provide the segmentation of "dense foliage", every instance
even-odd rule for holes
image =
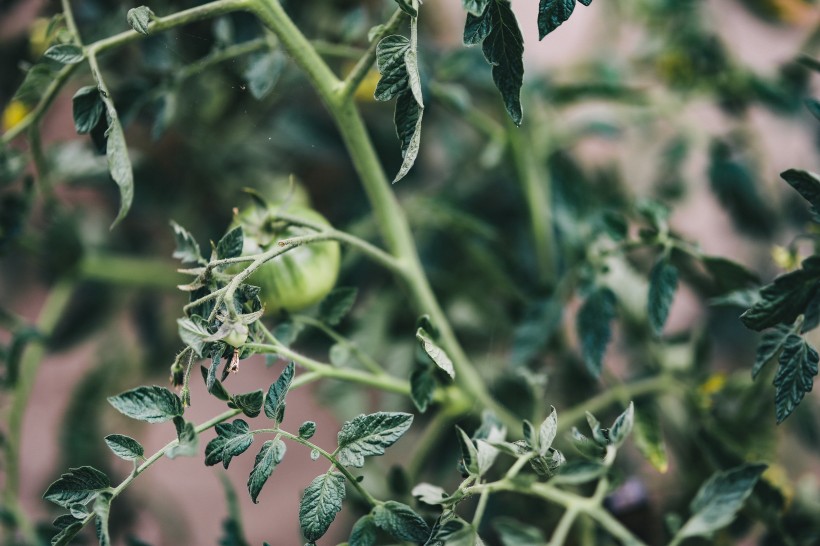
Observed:
[[[619,5],[583,0],[546,0],[513,8],[509,0],[462,0],[460,47],[452,47],[444,2],[405,0],[302,2],[271,0],[158,1],[146,7],[99,0],[61,0],[2,56],[3,135],[0,147],[0,250],[2,254],[3,470],[3,526],[8,545],[67,544],[96,537],[100,544],[139,544],[132,485],[159,460],[222,467],[234,478],[238,460],[253,460],[246,487],[252,503],[298,504],[299,532],[308,543],[473,545],[757,543],[807,545],[820,541],[820,482],[803,478],[818,469],[820,434],[817,400],[810,396],[820,359],[814,341],[820,321],[820,178],[816,155],[784,168],[779,183],[769,171],[788,150],[761,144],[768,130],[816,136],[820,104],[812,95],[820,37],[816,4],[808,0],[751,1],[724,8],[696,0],[645,0]],[[100,362],[84,367],[59,430],[62,473],[52,469],[43,498],[59,508],[50,527],[21,498],[25,411],[50,403],[33,395],[36,380],[51,370],[50,358],[84,340],[95,340]],[[806,38],[768,74],[739,60],[715,15],[725,8]],[[603,14],[589,53],[566,51],[564,69],[530,71],[523,55],[541,47],[558,50],[580,11]],[[304,477],[299,499],[277,494],[277,469],[305,449],[322,471]],[[218,544],[248,545],[237,493],[226,480],[228,512]],[[143,446],[138,426],[109,431],[115,413],[165,429],[169,442],[155,452]],[[742,250],[727,257],[706,251],[722,245],[691,240],[691,223],[701,223]],[[294,410],[295,389],[308,384],[334,417]],[[19,310],[42,285],[49,289],[36,321]],[[68,122],[68,98],[78,139],[55,139],[50,131]],[[196,423],[191,409],[217,401],[222,412]],[[111,454],[133,465],[130,474],[111,464]],[[265,536],[270,544],[282,543],[276,523]],[[242,376],[255,378],[251,391],[236,385]]]

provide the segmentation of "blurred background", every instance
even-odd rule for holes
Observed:
[[[583,258],[594,216],[602,209],[626,209],[650,197],[672,207],[671,229],[708,253],[741,262],[766,282],[813,251],[800,237],[810,219],[804,203],[777,176],[789,167],[820,171],[818,123],[803,102],[819,95],[818,75],[799,62],[801,53],[817,59],[820,42],[820,7],[811,0],[642,0],[579,5],[570,20],[539,43],[533,2],[512,0],[525,40],[524,125],[512,130],[479,49],[460,45],[465,15],[459,3],[427,1],[420,12],[421,67],[427,101],[419,159],[408,177],[394,187],[408,213],[433,285],[464,344],[498,394],[524,416],[544,401],[562,411],[601,388],[584,374],[569,318],[559,339],[528,350],[527,366],[520,366],[521,330],[547,291],[539,278],[525,199],[503,137],[510,130],[527,140],[552,183],[552,207],[565,267]],[[204,249],[224,233],[235,209],[248,206],[247,186],[275,200],[289,196],[320,211],[336,226],[378,243],[377,228],[337,131],[300,71],[274,45],[204,67],[195,63],[217,51],[265,37],[251,16],[234,15],[153,35],[101,58],[105,75],[124,124],[135,171],[136,196],[129,216],[110,232],[119,197],[99,149],[101,134],[75,135],[70,97],[91,79],[84,69],[66,87],[43,120],[42,141],[50,171],[48,191],[31,181],[32,168],[18,155],[30,146],[23,137],[4,150],[0,190],[0,339],[7,383],[24,345],[39,342],[35,324],[52,287],[73,278],[71,301],[54,328],[26,410],[21,441],[20,502],[31,521],[46,528],[56,513],[40,497],[48,485],[70,466],[94,465],[119,482],[131,466],[111,456],[101,438],[113,432],[134,436],[152,453],[174,437],[172,425],[144,425],[126,419],[107,406],[106,397],[141,384],[168,385],[169,367],[181,347],[175,322],[187,297],[174,287],[186,279],[174,272],[172,218],[192,232]],[[697,357],[699,397],[685,415],[696,415],[706,429],[734,435],[734,450],[772,460],[784,497],[818,501],[819,398],[810,394],[788,423],[775,429],[772,387],[748,380],[757,337],[738,322],[739,309],[706,305],[718,291],[695,276],[681,284],[666,328],[667,352]],[[236,490],[247,543],[300,544],[297,510],[302,489],[326,464],[310,460],[306,449],[288,445],[288,455],[254,506],[244,490],[253,457],[240,457],[224,472],[185,458],[161,461],[114,503],[112,526],[120,542],[132,536],[153,545],[217,543],[228,515],[222,473]],[[414,322],[403,293],[391,277],[345,250],[339,284],[360,288],[358,304],[339,328],[399,376],[407,377],[415,362]],[[0,93],[4,133],[15,126],[31,105],[12,100],[29,66],[38,61],[60,24],[48,26],[60,5],[42,0],[0,1]],[[383,0],[286,2],[287,9],[340,75],[348,71],[367,44],[367,31],[387,18],[396,4]],[[669,472],[661,475],[632,452],[625,465],[635,499],[612,498],[635,519],[649,543],[661,543],[663,513],[682,512],[708,470],[692,462],[680,469],[677,459],[708,435],[673,446]],[[341,421],[365,411],[409,408],[407,401],[343,384],[318,384],[291,394],[286,427],[311,419],[319,423],[316,444],[331,447]],[[356,95],[388,174],[397,171],[402,159],[392,123],[392,105],[372,100],[376,76],[367,79]],[[72,6],[85,43],[126,30],[125,12],[136,4],[106,0],[73,0]],[[606,361],[615,381],[645,367],[641,334],[621,326]],[[234,393],[268,387],[282,366],[256,355],[227,381]],[[445,439],[425,475],[431,480],[457,480],[455,443]],[[195,376],[187,419],[199,423],[223,410]],[[386,460],[371,463],[365,477],[385,488],[390,466],[414,445],[425,418]],[[331,344],[316,332],[303,332],[298,348],[324,361]],[[356,507],[348,508],[320,544],[343,542]],[[160,16],[198,3],[192,1],[157,0],[148,6]],[[735,407],[741,392],[758,402],[753,412]],[[645,272],[651,263],[638,257],[634,269]],[[575,297],[566,306],[570,317],[579,304]],[[2,410],[9,411],[9,397],[0,392]],[[547,386],[534,374],[542,370],[550,377]]]

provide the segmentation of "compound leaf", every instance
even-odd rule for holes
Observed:
[[[248,449],[253,441],[253,434],[250,433],[248,425],[243,419],[238,419],[230,423],[221,423],[216,425],[217,437],[210,441],[207,445],[205,451],[205,464],[210,467],[222,461],[224,468],[227,469],[232,458],[239,455]]]

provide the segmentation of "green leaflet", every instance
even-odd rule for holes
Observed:
[[[136,460],[142,458],[144,454],[144,448],[139,442],[132,438],[124,435],[112,434],[104,438],[105,442],[115,455],[125,460]]]
[[[814,377],[818,374],[818,363],[820,356],[803,338],[795,334],[790,334],[785,340],[779,360],[779,366],[774,380],[774,384],[776,388],[775,399],[776,417],[777,423],[783,422],[794,410],[800,403],[806,393],[812,390]]]
[[[372,515],[365,515],[358,520],[351,530],[351,534],[347,544],[350,546],[375,546],[377,538],[377,528]]]
[[[248,60],[248,64],[243,74],[243,76],[253,97],[258,100],[265,98],[273,89],[278,81],[286,63],[286,56],[278,49],[276,50],[256,53],[250,56]]]
[[[237,257],[241,255],[244,241],[243,231],[241,226],[237,226],[224,235],[217,244],[216,249],[216,259],[224,259]]]
[[[316,423],[313,421],[307,421],[301,424],[298,431],[299,437],[303,439],[309,439],[315,434],[317,427]]]
[[[413,419],[412,414],[397,412],[379,412],[367,415],[360,415],[345,423],[338,434],[337,461],[346,466],[363,467],[365,457],[383,455],[385,449],[397,441],[411,426]]]
[[[542,423],[539,428],[538,441],[539,442],[538,451],[539,455],[544,456],[546,455],[554,440],[557,434],[558,426],[557,412],[553,406],[550,414]]]
[[[815,222],[820,222],[820,176],[812,172],[803,170],[794,169],[790,169],[780,174],[781,177],[807,201],[811,206],[810,211]]]
[[[462,4],[464,9],[468,11],[472,15],[477,17],[482,14],[491,0],[462,0]]]
[[[468,523],[450,511],[445,511],[436,523],[431,532],[430,538],[425,542],[425,546],[483,546],[483,543],[477,535],[475,529]]]
[[[316,477],[306,489],[300,502],[299,513],[299,520],[302,533],[309,542],[313,542],[320,538],[324,535],[337,514],[341,509],[346,493],[344,484],[345,480],[341,474],[332,471]]]
[[[94,86],[86,86],[80,88],[74,95],[72,99],[73,115],[75,129],[78,134],[86,134],[92,131],[99,121],[105,109],[105,105],[100,95],[98,88]]]
[[[385,37],[378,43],[376,61],[378,70],[381,75],[375,91],[375,99],[379,101],[389,101],[403,93],[407,90],[409,83],[405,57],[410,48],[410,40],[400,35],[390,35]]]
[[[418,328],[416,334],[416,338],[423,350],[437,366],[448,374],[451,379],[455,379],[455,369],[452,361],[444,350],[434,342],[430,335],[422,328]]]
[[[356,287],[339,287],[332,290],[321,302],[319,308],[319,319],[331,326],[339,324],[344,317],[349,313],[355,303],[358,291]]]
[[[182,417],[175,417],[174,422],[177,434],[178,444],[168,449],[165,454],[168,458],[173,459],[180,456],[192,457],[198,455],[199,439],[193,423],[185,421]]]
[[[53,525],[57,528],[59,532],[51,538],[51,546],[63,546],[68,545],[73,537],[77,535],[82,528],[82,521],[73,517],[73,516],[67,514],[60,516],[54,520]]]
[[[539,5],[537,22],[539,31],[539,40],[542,40],[545,36],[553,31],[557,28],[570,17],[575,7],[576,0],[540,0]]]
[[[464,33],[464,42],[467,46],[482,43],[482,50],[486,59],[492,66],[493,81],[500,92],[508,113],[515,124],[520,125],[523,117],[520,99],[520,90],[523,83],[523,38],[509,0],[490,0],[482,14],[478,16],[468,13]]]
[[[433,399],[436,386],[436,382],[431,369],[425,368],[420,368],[413,371],[410,377],[411,397],[414,404],[421,413],[425,412],[428,406]]]
[[[48,62],[42,62],[34,65],[29,68],[22,83],[15,93],[13,100],[18,100],[29,106],[33,106],[39,102],[48,86],[54,79],[56,74]]]
[[[668,470],[668,458],[660,424],[659,411],[652,400],[640,401],[635,411],[634,438],[635,445],[643,455],[659,472],[664,473]]]
[[[80,62],[84,59],[84,54],[82,48],[73,44],[58,44],[50,47],[45,51],[44,56],[49,59],[61,64],[76,64]]]
[[[181,399],[175,394],[164,387],[154,386],[143,386],[122,393],[116,396],[107,399],[110,404],[121,413],[131,418],[152,423],[158,423],[171,420],[175,417],[182,415],[184,410]]]
[[[285,399],[295,373],[295,364],[291,361],[284,369],[277,380],[269,388],[264,404],[265,415],[269,418],[281,422],[284,416],[285,406]]]
[[[609,441],[617,447],[621,445],[629,435],[631,433],[634,423],[634,405],[631,401],[626,410],[616,418],[609,432]]]
[[[248,393],[235,395],[231,397],[231,399],[228,405],[231,407],[242,410],[243,414],[251,418],[258,416],[261,412],[264,400],[264,393],[262,390],[259,390]]]
[[[407,174],[414,163],[419,151],[422,119],[424,108],[420,106],[412,92],[404,92],[397,98],[394,116],[394,121],[398,137],[400,141],[403,161],[398,173],[394,178],[393,183],[397,182]]]
[[[460,467],[463,468],[464,472],[469,475],[479,475],[478,454],[477,449],[471,438],[460,427],[456,426],[457,436],[461,453]]]
[[[247,484],[248,489],[253,502],[258,503],[257,498],[266,482],[277,465],[283,460],[286,450],[286,444],[278,437],[274,440],[269,440],[265,442],[256,457],[253,469],[249,476]]]
[[[85,466],[71,469],[50,485],[44,494],[43,498],[68,509],[73,504],[84,504],[95,497],[101,492],[110,489],[110,483],[108,477],[100,471],[90,466]]]
[[[577,485],[594,480],[605,474],[607,469],[604,465],[597,461],[576,460],[561,466],[549,482],[555,485],[559,484],[572,485]]]
[[[820,256],[812,256],[803,261],[801,269],[790,272],[776,277],[772,283],[763,287],[760,291],[760,299],[750,308],[741,315],[741,319],[748,328],[758,331],[781,324],[792,324],[799,315],[805,312],[807,306],[820,291]]]
[[[148,26],[155,16],[153,12],[146,6],[141,6],[139,7],[130,9],[127,13],[126,19],[131,28],[137,32],[144,35],[148,35],[149,31]]]
[[[714,532],[730,524],[752,491],[760,476],[766,468],[764,464],[748,464],[722,472],[716,473],[702,485],[690,506],[693,515],[678,532],[677,537],[711,537]]]
[[[120,192],[120,208],[117,216],[111,226],[113,228],[127,215],[133,201],[134,191],[133,171],[123,131],[113,102],[109,95],[101,92],[101,97],[105,105],[108,126],[105,132],[106,142],[106,154],[110,175],[119,188]]]
[[[754,365],[752,369],[752,377],[756,378],[766,364],[776,357],[782,349],[788,337],[792,332],[791,327],[781,324],[772,329],[765,331],[761,337],[756,353],[756,357]]]
[[[196,263],[205,264],[205,260],[202,258],[200,248],[197,242],[190,232],[172,220],[169,222],[175,234],[176,249],[171,256],[180,260],[184,263]]]
[[[399,541],[410,541],[416,543],[424,543],[431,534],[431,529],[423,519],[408,506],[402,503],[390,500],[376,506],[372,512],[374,523],[383,530]]]
[[[657,337],[661,334],[671,306],[678,283],[678,269],[663,257],[653,267],[649,279],[648,308],[648,320],[653,332]]]
[[[500,517],[493,520],[493,526],[497,532],[503,546],[544,546],[547,542],[542,531],[537,528],[508,517]]]
[[[610,322],[616,317],[616,296],[609,288],[600,287],[588,296],[577,315],[576,326],[580,340],[585,363],[590,373],[597,378],[601,374],[603,357],[611,337],[611,329]]]
[[[207,444],[205,451],[205,464],[210,467],[222,461],[225,469],[227,469],[233,457],[238,456],[249,448],[253,441],[253,435],[249,430],[248,424],[244,420],[238,419],[230,423],[225,423],[217,424],[215,428],[218,436]]]

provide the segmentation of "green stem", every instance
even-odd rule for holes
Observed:
[[[20,445],[22,434],[22,424],[39,368],[47,349],[46,344],[41,341],[31,343],[27,346],[21,358],[18,379],[14,386],[11,403],[8,409],[7,427],[4,444],[5,460],[4,466],[5,480],[3,491],[3,502],[5,506],[14,508],[16,514],[21,514],[19,510],[20,464]],[[37,330],[47,339],[57,324],[70,300],[74,287],[73,281],[62,280],[52,288],[41,310],[37,323]]]
[[[475,530],[478,531],[486,509],[490,494],[490,489],[486,489],[480,493],[479,499],[473,518],[472,525]]]
[[[522,130],[509,121],[507,134],[510,149],[519,181],[521,182],[529,211],[530,220],[539,280],[546,285],[554,284],[556,277],[556,265],[555,261],[556,251],[553,235],[553,226],[551,180],[548,171],[541,166],[527,136],[522,134]],[[539,146],[545,149],[548,143],[539,142]]]
[[[361,364],[365,366],[369,371],[375,375],[384,375],[385,372],[382,366],[360,348],[358,344],[341,335],[338,332],[321,321],[311,317],[303,315],[293,315],[291,318],[296,322],[316,328],[337,343],[347,347]]]
[[[352,97],[361,83],[365,78],[373,65],[376,58],[376,50],[379,42],[386,36],[395,32],[402,21],[405,14],[401,9],[397,9],[379,31],[373,38],[368,48],[355,65],[344,81],[340,94],[341,101],[346,101]]]
[[[553,533],[548,546],[563,546],[575,520],[579,514],[579,510],[575,507],[571,507],[566,510],[555,529]]]
[[[342,464],[330,453],[309,441],[298,436],[278,428],[276,429],[264,429],[253,431],[255,433],[263,433],[267,432],[279,434],[318,452],[343,474],[348,481],[359,493],[372,508],[381,503],[365,490],[356,478],[348,471],[346,467]]]

